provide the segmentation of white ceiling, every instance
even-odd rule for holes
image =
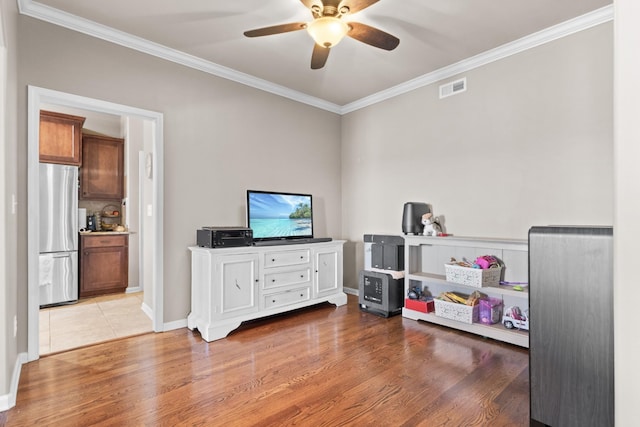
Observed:
[[[189,65],[203,70],[337,112],[343,112],[396,91],[400,92],[450,76],[459,71],[455,66],[466,60],[469,68],[553,38],[612,19],[612,0],[381,0],[360,12],[349,16],[347,20],[369,24],[400,38],[400,45],[393,51],[380,50],[347,37],[332,49],[325,67],[319,70],[310,70],[310,60],[313,42],[305,30],[257,38],[244,38],[245,30],[286,23],[311,21],[311,14],[300,0],[245,0],[239,1],[191,0],[187,1],[165,0],[17,0],[22,13]]]

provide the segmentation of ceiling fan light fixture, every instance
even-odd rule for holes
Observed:
[[[349,25],[345,22],[338,18],[332,17],[322,17],[316,19],[308,24],[306,29],[317,45],[325,47],[332,47],[338,44],[344,37],[350,29]]]

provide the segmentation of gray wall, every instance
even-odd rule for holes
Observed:
[[[249,188],[313,193],[316,206],[318,234],[340,237],[340,116],[289,100],[29,18],[19,18],[20,122],[18,161],[21,199],[26,205],[26,85],[32,85],[164,113],[165,196],[164,211],[164,302],[164,322],[185,319],[190,309],[190,259],[187,247],[195,243],[195,230],[202,225],[243,225],[245,221],[245,191]],[[19,308],[22,322],[26,322],[26,282],[20,287]],[[26,238],[26,218],[20,223],[20,235]],[[20,251],[25,260],[19,267],[26,270],[26,247]],[[26,336],[21,336],[21,350],[26,349]]]
[[[420,201],[432,204],[435,215],[444,215],[447,232],[457,235],[526,239],[529,226],[555,224],[613,224],[613,109],[612,24],[608,23],[487,65],[451,79],[467,77],[468,91],[438,100],[438,84],[422,88],[344,116],[342,126],[343,237],[358,243],[365,233],[401,234],[402,205],[408,201]],[[356,262],[345,269],[346,283],[357,283],[357,273],[362,267],[362,244],[352,247],[352,255]]]

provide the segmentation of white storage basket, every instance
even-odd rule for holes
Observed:
[[[483,269],[463,267],[456,264],[450,264],[445,264],[446,280],[449,282],[461,284],[477,288],[494,286],[498,286],[501,278],[502,267]]]

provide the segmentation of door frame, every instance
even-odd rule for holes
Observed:
[[[151,311],[153,330],[158,333],[164,331],[163,312],[163,168],[163,114],[152,111],[33,86],[28,86],[27,140],[28,144],[27,158],[28,180],[28,346],[28,361],[39,359],[39,250],[39,181],[38,177],[39,151],[39,114],[41,104],[50,104],[127,117],[135,117],[150,121],[152,125],[152,140],[154,167],[152,186],[152,215],[154,219],[152,232],[154,240],[152,247],[152,272],[151,289],[153,305]]]

